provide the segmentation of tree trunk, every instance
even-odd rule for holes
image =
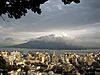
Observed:
[[[26,71],[26,75],[28,75],[28,71]]]
[[[7,71],[3,71],[2,74],[4,75],[8,75],[8,72]]]

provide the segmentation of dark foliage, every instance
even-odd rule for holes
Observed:
[[[27,73],[24,75],[28,75],[28,71],[30,70],[29,66],[25,65],[27,66],[24,66],[23,70]]]
[[[1,55],[0,57],[0,71],[2,74],[3,75],[8,75],[8,66],[5,60]]]
[[[80,0],[63,0],[61,1],[65,3],[63,4],[69,4],[73,2],[78,3],[80,3]]]
[[[0,69],[7,69],[8,67],[8,66],[5,60],[1,55],[0,58]]]
[[[25,16],[29,9],[30,10],[31,10],[35,13],[41,14],[41,10],[40,5],[45,3],[45,2],[49,0],[0,0],[0,16],[3,14],[7,14],[9,18],[13,18],[17,19],[22,18],[20,17],[24,15]],[[63,4],[70,4],[72,2],[78,3],[81,1],[79,0],[63,0],[61,1],[65,3]]]

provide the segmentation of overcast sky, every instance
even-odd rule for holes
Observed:
[[[79,45],[79,44],[83,46],[98,47],[100,46],[100,0],[81,0],[81,2],[82,3],[78,4],[73,3],[69,5],[65,5],[60,1],[62,0],[50,0],[43,5],[41,5],[42,10],[42,14],[40,15],[32,13],[34,12],[29,11],[27,15],[22,17],[22,18],[18,20],[12,19],[7,18],[7,16],[3,15],[3,18],[7,21],[5,22],[0,16],[0,46],[9,45],[17,44],[25,42],[28,40],[41,36],[50,35],[50,34],[54,34],[60,36],[58,35],[63,35],[67,37],[66,39],[72,40],[72,38],[75,42],[75,43]]]

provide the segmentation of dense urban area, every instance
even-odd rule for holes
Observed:
[[[33,52],[31,51],[27,53],[22,52],[18,51],[0,51],[0,75],[100,75],[100,52],[92,53],[80,54],[72,52],[65,52],[58,54],[54,51],[51,52],[51,53],[40,51],[42,52]]]

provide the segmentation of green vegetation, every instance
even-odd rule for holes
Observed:
[[[8,66],[6,62],[3,58],[4,57],[0,56],[0,71],[3,75],[7,75],[8,71]]]

